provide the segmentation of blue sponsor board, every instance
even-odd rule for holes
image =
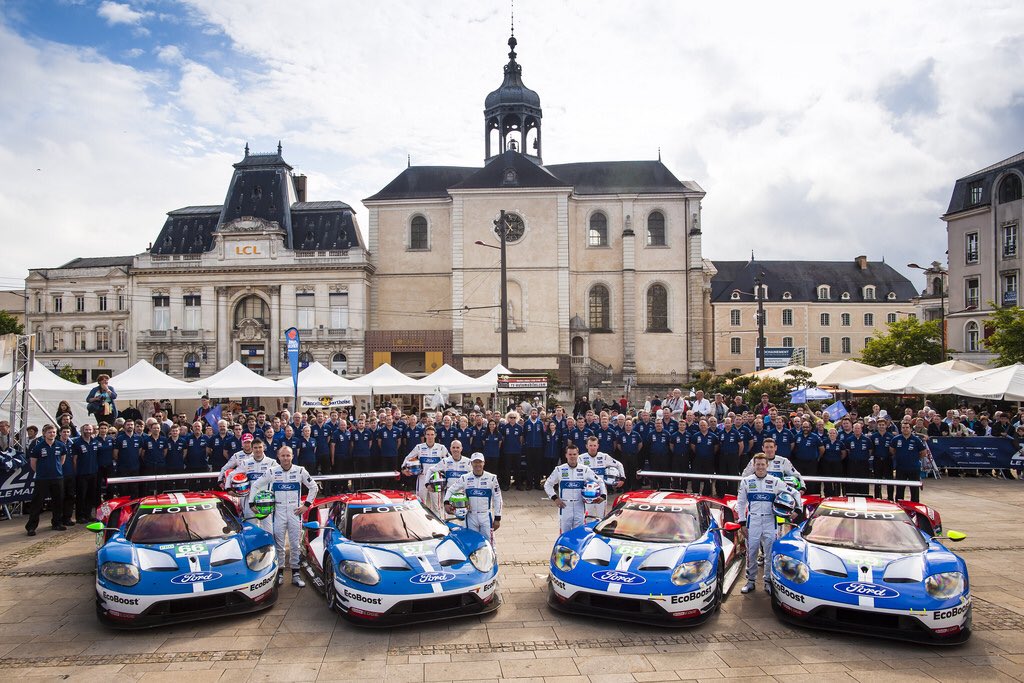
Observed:
[[[1024,463],[1012,439],[1001,437],[938,437],[928,439],[928,445],[937,467],[951,469],[1008,469],[1021,467]]]

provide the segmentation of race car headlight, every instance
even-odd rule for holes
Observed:
[[[708,577],[712,571],[712,563],[705,560],[685,562],[676,567],[671,576],[672,583],[678,586],[683,586],[699,582]]]
[[[551,561],[554,566],[561,571],[571,571],[576,565],[580,558],[579,554],[567,547],[560,545],[556,545],[552,552]]]
[[[339,572],[351,580],[368,585],[376,585],[380,580],[380,576],[376,568],[369,563],[350,560],[343,560],[338,564]]]
[[[946,572],[928,576],[925,580],[926,590],[931,597],[941,599],[947,599],[955,597],[963,592],[964,588],[964,578],[962,573],[958,572]]]
[[[470,561],[477,570],[484,573],[488,572],[493,568],[494,562],[494,557],[489,544],[485,544],[470,554]]]
[[[246,556],[246,563],[249,569],[253,571],[261,571],[271,565],[276,560],[276,548],[272,545],[267,545],[250,551]]]
[[[809,569],[806,564],[787,555],[777,554],[773,560],[773,565],[776,571],[784,578],[794,583],[801,584],[806,582],[809,578]]]
[[[112,582],[124,586],[134,586],[139,582],[140,576],[138,567],[132,564],[117,562],[106,562],[100,567],[100,572],[103,577]]]

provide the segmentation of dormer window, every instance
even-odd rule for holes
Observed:
[[[820,285],[817,289],[817,295],[819,300],[826,300],[830,298],[830,287],[827,285]]]
[[[782,299],[785,300],[791,300],[792,296],[791,292],[787,291],[782,294]]]
[[[896,300],[897,296],[895,292],[889,292],[887,296],[887,299],[891,301]]]
[[[768,290],[767,285],[761,284],[755,291],[755,297],[763,299],[768,299]]]
[[[842,300],[846,301],[851,299],[851,296],[849,292],[843,292],[841,296]]]
[[[876,300],[876,288],[872,285],[868,285],[863,288],[863,295],[865,300]]]
[[[731,300],[740,300],[740,291],[738,290],[734,290],[731,295]]]

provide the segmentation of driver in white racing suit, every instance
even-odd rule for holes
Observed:
[[[606,487],[612,486],[616,489],[622,488],[624,481],[625,470],[621,462],[610,455],[599,451],[599,439],[595,436],[589,436],[586,442],[587,452],[579,455],[579,463],[590,468],[595,474],[605,482]],[[585,503],[585,517],[592,519],[604,519],[607,501],[603,500],[598,503]],[[617,468],[618,476],[614,484],[610,484],[605,477],[607,468],[613,467]]]
[[[566,457],[567,463],[556,466],[545,482],[544,487],[546,494],[560,508],[560,530],[563,534],[572,529],[585,524],[585,506],[583,494],[584,486],[591,481],[599,484],[601,494],[593,502],[600,503],[606,499],[607,491],[604,481],[588,467],[580,463],[578,449],[575,444],[570,443],[566,448]]]
[[[438,464],[446,457],[450,455],[448,450],[444,445],[435,442],[436,434],[435,428],[431,426],[424,431],[425,442],[416,444],[404,460],[402,464],[402,472],[407,476],[413,476],[412,467],[418,463],[419,472],[416,476],[416,493],[422,502],[441,517],[442,512],[440,508],[438,495],[432,495],[427,486],[428,478]]]
[[[485,459],[483,453],[474,453],[471,457],[472,472],[464,474],[453,480],[449,480],[444,498],[446,511],[451,515],[456,512],[449,502],[452,495],[458,493],[465,493],[468,503],[468,510],[466,518],[466,527],[479,533],[489,540],[493,549],[495,545],[493,531],[500,527],[503,501],[499,482],[496,475],[484,471]]]
[[[773,437],[767,437],[763,440],[762,447],[763,453],[767,459],[767,472],[779,478],[791,476],[803,479],[799,472],[788,458],[777,455],[777,445]],[[741,474],[742,477],[748,477],[754,473],[754,457],[750,461]]]
[[[457,439],[452,441],[449,448],[450,454],[442,459],[433,469],[441,473],[445,481],[445,490],[451,487],[455,481],[473,470],[471,463],[471,459],[463,457],[463,446],[460,440]],[[447,501],[447,496],[443,499]]]
[[[745,594],[752,592],[755,588],[758,568],[758,551],[762,550],[765,560],[765,591],[770,590],[771,553],[772,545],[777,536],[776,517],[774,506],[776,494],[786,491],[792,494],[799,503],[799,493],[780,478],[768,473],[768,457],[760,452],[752,458],[754,475],[743,477],[740,482],[737,499],[738,522],[745,525],[741,533],[745,534],[747,546],[747,582],[740,591]]]
[[[317,494],[319,487],[304,467],[292,464],[293,454],[289,446],[281,446],[278,451],[278,464],[270,468],[252,484],[252,495],[261,490],[271,490],[275,497],[275,507],[273,517],[274,538],[280,567],[277,581],[280,586],[284,581],[284,565],[286,544],[290,549],[289,565],[292,571],[292,583],[299,588],[304,587],[305,583],[299,572],[299,541],[302,516],[311,506]],[[303,503],[302,490],[304,485],[308,492]]]
[[[258,439],[251,443],[251,455],[246,456],[241,451],[232,456],[220,472],[220,481],[224,486],[226,473],[232,471],[246,474],[251,486],[268,471],[277,465],[276,461],[265,455],[265,443]],[[253,492],[250,488],[250,492],[241,497],[241,503],[244,517],[249,521],[269,532],[273,533],[273,518],[269,516],[262,519],[257,519],[249,505]]]

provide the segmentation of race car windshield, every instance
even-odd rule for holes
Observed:
[[[125,535],[128,541],[140,544],[161,544],[225,538],[240,532],[241,526],[237,519],[222,502],[210,502],[190,504],[153,506],[141,506]]]
[[[628,505],[615,510],[595,527],[595,533],[603,536],[648,542],[693,542],[700,534],[700,525],[694,508],[680,506]]]
[[[820,545],[883,552],[903,552],[910,553],[924,551],[927,546],[919,530],[907,519],[900,519],[893,514],[894,519],[872,519],[865,516],[848,517],[828,514],[829,510],[823,510],[806,524],[803,534],[805,540]]]
[[[412,541],[421,541],[446,537],[449,531],[448,527],[418,503],[390,506],[369,506],[361,508],[349,507],[349,539],[358,543],[396,543]]]

